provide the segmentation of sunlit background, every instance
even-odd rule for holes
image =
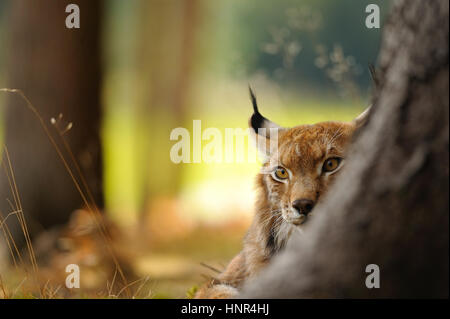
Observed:
[[[252,111],[247,89],[250,83],[257,96],[261,112],[267,117],[281,125],[287,126],[324,121],[349,121],[365,108],[369,101],[371,82],[368,66],[376,63],[381,30],[365,28],[366,6],[373,1],[226,0],[218,1],[193,0],[187,1],[107,0],[103,3],[102,48],[103,80],[101,87],[103,168],[104,214],[125,235],[120,244],[132,271],[150,297],[185,297],[190,289],[204,280],[201,275],[211,271],[199,263],[205,263],[220,269],[240,248],[242,238],[251,219],[254,199],[253,182],[259,167],[258,163],[188,163],[174,164],[170,159],[170,150],[176,141],[169,140],[170,132],[177,127],[187,128],[192,134],[193,120],[201,120],[202,128],[216,127],[225,135],[225,128],[245,128]],[[7,53],[10,1],[0,0],[0,87],[8,87],[6,71],[9,66]],[[98,292],[112,279],[99,276],[95,271],[81,281]],[[5,93],[0,92],[0,141],[3,135],[1,113],[5,108]],[[18,287],[22,277],[10,276],[10,287]],[[390,1],[377,1],[384,16]],[[82,129],[82,124],[74,122],[72,130]]]

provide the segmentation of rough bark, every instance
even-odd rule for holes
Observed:
[[[449,34],[449,2],[445,0],[395,1],[385,28],[379,60],[380,70],[380,84],[369,123],[357,136],[342,174],[325,199],[316,209],[316,217],[301,236],[292,239],[287,248],[260,276],[245,287],[242,297],[261,298],[301,298],[316,297],[347,298],[390,297],[448,297],[449,250],[449,90],[448,44]],[[377,264],[380,269],[380,288],[368,289],[365,284],[367,264]]]
[[[73,122],[73,127],[65,136],[86,177],[98,205],[102,206],[101,177],[101,152],[99,132],[100,124],[100,49],[101,1],[82,0],[78,1],[58,1],[50,0],[34,1],[19,0],[11,1],[8,13],[9,26],[8,33],[8,87],[21,89],[42,115],[47,124],[51,127],[50,119],[62,113],[63,117],[59,125],[62,130],[69,122]],[[72,211],[82,206],[82,200],[66,170],[35,116],[26,107],[24,100],[19,95],[7,94],[5,103],[6,107],[5,122],[5,143],[8,148],[15,174],[18,190],[22,200],[23,210],[31,232],[65,222]],[[2,168],[0,175],[0,210],[4,216],[12,210],[7,201],[12,198],[10,187]],[[69,14],[64,11],[69,3],[78,4],[80,9],[81,29],[67,29],[64,21]],[[20,244],[22,236],[15,217],[9,217],[9,226],[15,234],[15,240]]]

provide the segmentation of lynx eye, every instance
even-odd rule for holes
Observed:
[[[332,172],[336,170],[339,166],[342,160],[342,159],[337,157],[333,157],[326,160],[323,165],[323,172]]]
[[[284,180],[288,178],[289,176],[289,174],[285,168],[281,167],[277,167],[275,171],[274,172],[274,178],[280,180]]]

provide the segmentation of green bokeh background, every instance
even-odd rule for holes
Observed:
[[[195,70],[191,85],[190,99],[187,104],[183,126],[191,130],[193,119],[201,119],[203,128],[216,127],[223,131],[227,127],[246,127],[251,110],[247,89],[249,83],[255,88],[263,114],[282,125],[288,126],[330,120],[350,120],[367,106],[371,80],[367,68],[369,63],[375,64],[380,42],[380,29],[366,29],[364,22],[366,17],[365,8],[371,1],[343,0],[339,1],[321,0],[310,1],[280,0],[225,0],[227,1],[201,1],[201,25],[198,31],[197,53],[194,58]],[[217,215],[209,216],[208,209],[191,202],[195,192],[203,195],[202,188],[218,187],[210,196],[221,196],[224,190],[236,184],[244,184],[250,198],[252,177],[258,169],[258,164],[250,163],[232,164],[203,164],[181,165],[181,183],[175,187],[169,178],[176,168],[169,158],[170,147],[174,144],[169,138],[173,114],[164,111],[164,105],[147,110],[139,96],[145,88],[145,76],[140,73],[138,52],[145,38],[140,17],[143,0],[107,0],[105,4],[105,12],[103,45],[104,67],[103,102],[104,115],[102,133],[104,148],[105,190],[107,211],[118,219],[133,222],[148,197],[175,196],[188,199],[189,205],[194,205],[199,218],[222,220]],[[351,61],[352,67],[341,82],[330,79],[325,69],[316,66],[320,46],[329,60],[334,50],[341,50],[346,61]],[[5,10],[9,1],[1,0],[0,5],[0,43],[5,43],[8,28]],[[0,86],[5,87],[6,51],[0,49]],[[294,43],[293,47],[301,48],[286,66],[283,50]],[[274,34],[281,34],[282,44],[276,53],[268,53],[265,47],[278,43]],[[383,20],[391,1],[375,1],[380,6]],[[311,17],[316,25],[312,29],[301,25]],[[353,92],[347,92],[342,84],[349,84]],[[150,157],[159,159],[158,164],[148,161]],[[0,99],[1,111],[4,97],[1,93]],[[0,116],[0,139],[2,133]]]

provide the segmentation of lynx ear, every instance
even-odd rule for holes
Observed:
[[[252,103],[254,112],[249,121],[249,125],[251,129],[256,133],[254,134],[259,134],[265,136],[266,138],[268,133],[269,135],[269,130],[272,129],[281,129],[281,127],[280,126],[261,115],[258,109],[257,102],[256,98],[250,86],[249,87],[250,96]]]
[[[358,128],[364,125],[367,121],[369,117],[369,115],[372,107],[371,105],[365,109],[362,113],[353,120],[353,122],[357,128]]]
[[[261,115],[258,109],[256,98],[250,86],[249,87],[250,96],[252,103],[254,112],[249,120],[249,124],[251,135],[253,138],[257,148],[259,152],[262,156],[264,161],[268,156],[270,156],[272,150],[277,146],[278,138],[278,134],[283,128]]]

